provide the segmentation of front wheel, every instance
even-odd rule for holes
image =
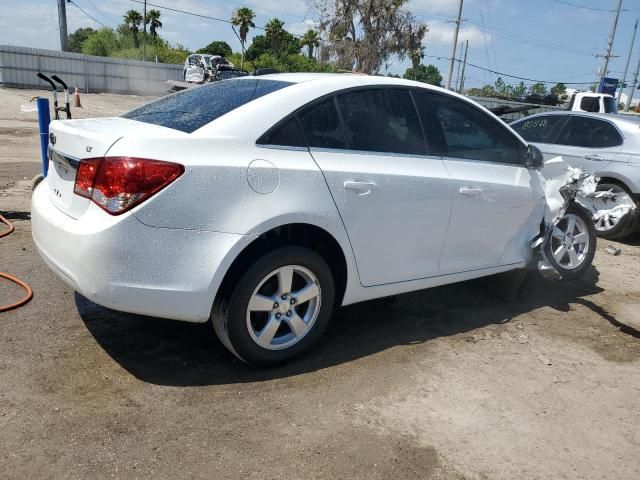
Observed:
[[[594,223],[588,212],[582,207],[574,203],[567,210],[564,216],[556,220],[550,237],[545,246],[545,254],[547,258],[563,279],[570,280],[578,278],[586,272],[593,260],[596,247],[596,237]]]
[[[636,211],[632,210],[622,215],[614,210],[612,212],[604,214],[595,221],[595,227],[597,235],[605,239],[614,240],[623,238],[630,234],[636,228],[635,219]],[[622,186],[615,184],[599,184],[596,189],[598,191],[610,191],[616,196],[613,198],[602,197],[593,199],[594,207],[598,210],[607,210],[613,208],[617,203],[633,205],[633,200],[629,192]]]
[[[333,308],[335,289],[332,274],[324,259],[312,250],[300,247],[284,247],[266,254],[246,270],[227,297],[216,302],[212,312],[213,326],[222,343],[239,358],[247,363],[260,366],[269,366],[281,363],[311,347],[323,333],[330,319]]]

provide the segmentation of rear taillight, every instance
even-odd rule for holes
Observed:
[[[113,215],[121,214],[146,200],[178,178],[184,171],[184,167],[179,164],[155,160],[125,157],[107,157],[81,160],[77,170],[74,188],[74,193],[90,199],[107,212]]]

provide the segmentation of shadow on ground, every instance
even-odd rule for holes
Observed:
[[[194,324],[121,313],[100,307],[76,293],[77,308],[88,329],[102,348],[125,369],[141,380],[155,384],[177,386],[194,386],[270,380],[318,370],[371,355],[399,345],[420,344],[435,338],[469,332],[484,326],[509,322],[515,316],[547,305],[561,311],[569,311],[571,303],[581,303],[611,322],[610,315],[599,310],[597,305],[580,297],[603,291],[596,285],[598,273],[594,267],[582,281],[550,284],[534,273],[527,278],[519,301],[503,301],[492,286],[496,283],[492,277],[411,293],[388,299],[372,301],[342,308],[336,313],[325,334],[314,349],[291,363],[277,368],[262,370],[247,366],[230,354],[216,339],[210,324]]]

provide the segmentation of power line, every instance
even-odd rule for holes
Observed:
[[[491,69],[479,66],[469,62],[467,62],[467,66],[470,66],[480,70],[486,71],[490,73],[504,77],[512,78],[529,82],[550,84],[563,83],[566,85],[585,85],[587,82],[566,82],[558,81],[540,80],[508,74]],[[450,58],[439,56],[429,55],[425,55],[425,57],[430,58],[436,58],[442,60],[450,61]],[[455,61],[460,61],[459,59],[455,59]]]
[[[553,0],[554,2],[568,6],[585,9],[587,10],[603,12],[608,12],[610,13],[616,11],[613,9],[604,9],[595,7],[591,7],[583,5],[577,4],[564,0]]]
[[[106,28],[113,30],[113,29],[97,19],[88,13],[79,6],[72,0],[67,0],[69,1],[67,2],[72,4],[85,15],[94,21]]]

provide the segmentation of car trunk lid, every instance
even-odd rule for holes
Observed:
[[[160,138],[173,135],[185,135],[174,130],[118,117],[80,120],[60,121],[53,121],[50,126],[49,147],[49,167],[47,179],[50,197],[55,206],[64,213],[75,219],[79,218],[88,208],[90,200],[73,193],[77,169],[80,161],[84,159],[104,157],[115,143],[126,135],[134,131],[136,138]]]

